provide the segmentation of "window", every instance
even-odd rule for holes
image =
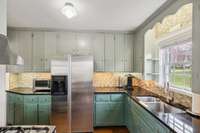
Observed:
[[[174,45],[169,46],[161,48],[160,50],[161,64],[161,81],[164,82],[162,83],[169,82],[171,87],[177,88],[179,89],[183,89],[187,91],[191,91],[192,72],[192,42],[190,41],[183,41],[185,42],[177,43]]]

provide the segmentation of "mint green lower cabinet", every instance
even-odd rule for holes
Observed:
[[[39,96],[39,97],[38,101],[39,99],[38,114],[38,123],[42,125],[45,124],[50,124],[51,108],[51,96]]]
[[[14,123],[15,125],[19,125],[23,124],[23,119],[24,121],[23,117],[24,119],[23,115],[24,111],[23,109],[24,107],[23,100],[24,102],[23,96],[19,95],[15,95],[15,105],[14,114],[15,112],[14,118],[15,122]]]
[[[127,126],[127,129],[128,127],[130,133],[170,133],[171,131],[147,111],[138,104],[127,95],[123,94],[96,94],[94,98],[94,125],[95,127],[100,126]]]
[[[23,103],[15,103],[14,117],[15,122],[13,123],[16,125],[20,125],[24,123],[24,115],[23,117],[24,113],[23,107],[24,107]]]
[[[11,94],[13,93],[8,93],[7,96],[7,100],[8,98],[7,103],[7,124],[9,125],[13,125],[14,123],[14,119],[15,105],[15,95]]]
[[[121,126],[125,125],[124,108],[124,95],[122,94],[96,94],[94,100],[94,126]]]
[[[40,125],[49,124],[50,124],[50,116],[51,108],[49,104],[41,104],[39,105],[38,116],[38,122]]]
[[[36,125],[38,122],[38,117],[37,106],[38,106],[36,102],[36,104],[32,103],[25,103],[24,106],[24,124],[27,125],[32,125],[30,124]]]
[[[49,95],[24,95],[12,93],[7,92],[7,124],[10,125],[27,125],[46,124],[50,124],[51,106],[51,96]]]

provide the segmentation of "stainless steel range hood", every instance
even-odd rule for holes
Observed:
[[[8,40],[7,36],[6,36],[2,34],[0,34],[0,64],[3,65],[23,65],[23,58],[22,60],[21,56],[19,56],[13,53],[10,49],[8,44]]]

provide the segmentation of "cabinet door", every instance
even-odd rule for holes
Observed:
[[[51,96],[47,95],[40,95],[42,96],[38,96],[39,103],[38,108],[38,120],[39,124],[43,125],[47,124],[46,125],[50,124],[51,107]]]
[[[17,33],[18,38],[19,54],[24,60],[24,71],[31,71],[32,69],[32,33],[28,31],[18,31],[18,35]]]
[[[91,34],[87,33],[78,33],[77,36],[77,54],[80,55],[91,55],[92,53],[92,49],[91,51],[92,45],[92,40],[93,38]]]
[[[125,44],[124,59],[124,66],[125,72],[132,72],[133,70],[133,45],[134,41],[133,43],[134,39],[134,36],[132,34],[129,34],[125,35]]]
[[[32,39],[33,37],[33,71],[43,71],[44,69],[44,64],[45,60],[44,59],[44,32],[33,32]]]
[[[45,56],[45,71],[50,71],[50,61],[55,58],[56,58],[57,51],[56,50],[57,47],[56,46],[58,42],[58,36],[57,32],[45,32],[44,48]]]
[[[115,71],[123,72],[124,70],[124,55],[125,51],[124,49],[125,43],[125,39],[124,34],[116,34],[115,37]]]
[[[100,34],[95,34],[93,38],[93,49],[94,61],[95,71],[104,71],[104,34],[98,33]]]
[[[17,55],[21,56],[24,60],[24,65],[19,67],[15,70],[14,66],[9,66],[11,72],[12,71],[22,71],[20,70],[27,71],[31,71],[32,69],[32,33],[28,31],[21,31],[9,30],[8,33],[9,46],[12,52],[16,55]]]
[[[77,45],[76,38],[76,33],[70,32],[60,32],[58,36],[58,42],[57,49],[57,53],[59,56],[63,56],[64,59],[64,55],[71,54],[75,54],[77,53],[76,49]]]
[[[110,105],[110,114],[113,114],[108,117],[108,118],[110,122],[111,127],[112,125],[115,126],[120,126],[125,125],[124,116],[124,108],[123,104],[124,106],[123,102],[111,102]]]
[[[111,125],[110,118],[112,114],[110,109],[110,105],[109,102],[96,102],[95,107],[96,112],[95,115],[95,121],[96,119],[95,124],[97,126],[109,126]]]
[[[15,118],[14,117],[15,121],[15,125],[25,124],[24,123],[24,116],[23,118],[24,110],[24,106],[23,101],[24,103],[24,99],[23,95],[15,95],[15,116],[14,114]]]
[[[37,107],[38,109],[37,105],[38,107],[37,103],[25,103],[24,106],[24,124],[27,125],[34,125],[38,124],[38,118],[37,120],[38,116],[38,111]]]
[[[115,63],[114,58],[115,60],[114,48],[115,50],[114,38],[114,34],[105,34],[105,71],[114,71],[115,67],[114,68],[115,64],[114,66]]]
[[[46,123],[46,125],[50,124],[50,120],[51,108],[50,104],[46,103],[46,105],[44,102],[43,104],[39,104],[38,109],[38,116],[39,120],[38,121],[40,125],[45,125]]]
[[[24,124],[29,125],[33,125],[38,123],[38,96],[34,95],[28,95],[24,96]]]
[[[7,125],[13,125],[14,123],[14,117],[15,109],[14,111],[15,105],[15,99],[14,101],[15,95],[11,93],[7,93]]]

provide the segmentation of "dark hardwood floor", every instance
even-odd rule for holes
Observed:
[[[94,133],[129,133],[128,129],[125,127],[106,127],[104,128],[96,128],[94,129]]]

